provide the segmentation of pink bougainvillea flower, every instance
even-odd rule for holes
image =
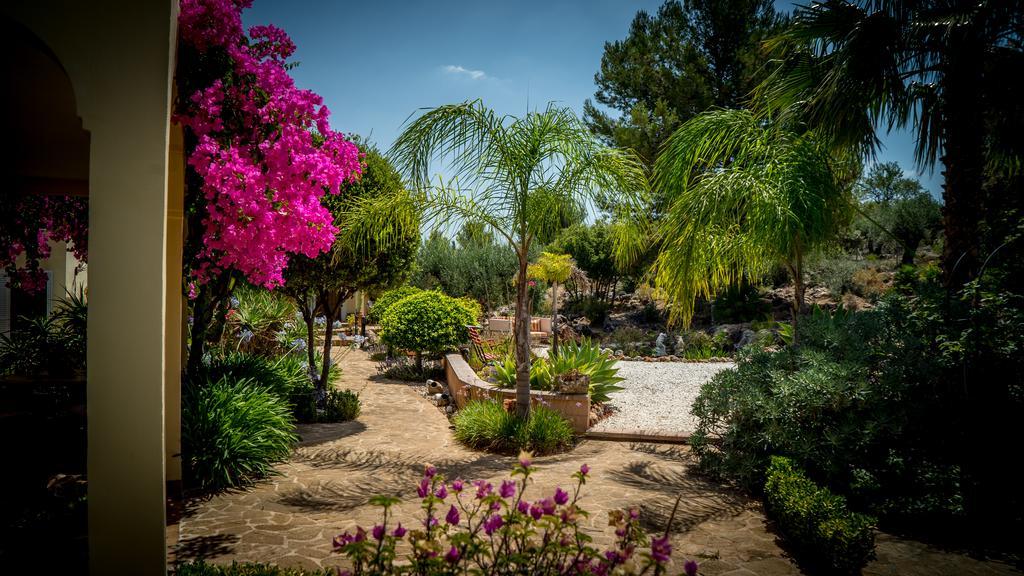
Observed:
[[[238,270],[252,283],[271,288],[284,284],[283,272],[291,256],[297,254],[313,257],[331,247],[338,232],[330,212],[320,201],[325,193],[338,193],[342,183],[356,180],[361,172],[360,155],[356,145],[330,127],[328,110],[316,93],[296,88],[286,61],[296,47],[284,31],[272,26],[254,26],[247,37],[241,25],[241,12],[251,4],[250,0],[181,0],[179,20],[182,54],[192,66],[179,67],[179,85],[188,92],[174,118],[194,136],[187,163],[199,180],[198,190],[189,190],[190,205],[202,211],[202,245],[190,264],[192,277],[202,283],[229,270]]]

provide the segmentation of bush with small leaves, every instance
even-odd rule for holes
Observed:
[[[461,302],[442,293],[434,291],[422,291],[397,301],[388,308],[381,321],[379,334],[382,341],[390,346],[416,353],[417,359],[417,368],[422,368],[423,353],[434,356],[455,348],[469,340],[467,326],[475,323],[476,319],[471,311]]]
[[[848,510],[845,499],[814,483],[786,457],[772,457],[764,489],[767,512],[779,526],[784,538],[792,547],[796,556],[808,567],[822,570],[832,574],[857,574],[874,556],[874,518]]]
[[[408,296],[422,292],[422,289],[412,286],[404,286],[383,292],[379,297],[375,299],[369,311],[369,320],[373,323],[380,323],[384,315],[393,304]]]

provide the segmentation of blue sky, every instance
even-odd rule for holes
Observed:
[[[514,2],[432,0],[378,0],[364,3],[350,0],[323,0],[307,1],[257,0],[244,15],[245,26],[273,23],[289,33],[298,47],[294,58],[301,64],[292,72],[299,86],[319,92],[332,112],[332,126],[341,131],[370,137],[383,151],[389,147],[409,115],[422,108],[480,98],[497,112],[518,115],[553,100],[582,113],[583,102],[595,93],[593,78],[599,67],[604,42],[624,38],[637,10],[656,11],[662,0],[521,0]],[[886,146],[879,159],[896,161],[910,174],[916,174],[913,163],[913,140],[907,133],[883,136]],[[921,175],[922,183],[935,194],[939,194],[940,175]],[[776,7],[788,9],[790,1],[776,0]]]

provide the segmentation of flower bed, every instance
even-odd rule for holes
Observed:
[[[450,353],[444,356],[445,374],[452,400],[459,409],[472,400],[492,399],[502,401],[515,399],[515,389],[500,389],[487,382],[480,379],[460,353]],[[588,430],[590,417],[590,402],[588,394],[568,394],[540,391],[533,391],[530,396],[535,405],[543,405],[559,413],[571,423],[575,432],[582,434]]]

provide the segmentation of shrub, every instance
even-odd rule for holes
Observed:
[[[473,298],[469,297],[456,298],[457,303],[463,307],[471,316],[474,320],[471,324],[476,324],[483,315],[483,310],[479,302]]]
[[[889,288],[886,282],[886,275],[881,272],[875,267],[866,267],[860,269],[853,273],[851,280],[851,291],[860,296],[873,301],[881,297]]]
[[[217,490],[244,485],[272,473],[274,464],[287,458],[296,439],[294,432],[294,423],[287,403],[251,380],[225,378],[187,387],[183,399],[182,426],[183,461],[188,480],[193,486],[205,490]]]
[[[415,352],[417,356],[417,367],[422,369],[422,353],[436,355],[457,347],[468,340],[467,325],[472,325],[476,320],[465,306],[455,299],[436,291],[421,291],[396,302],[388,308],[380,323],[380,338],[388,345]]]
[[[230,565],[211,564],[201,560],[200,561],[184,563],[176,566],[176,575],[181,576],[335,576],[335,572],[329,569],[313,570],[282,568],[270,564],[256,563],[242,563],[234,562]]]
[[[578,505],[581,491],[591,472],[586,463],[572,476],[575,486],[568,491],[559,487],[549,496],[530,502],[525,497],[533,467],[530,454],[520,454],[518,465],[514,467],[511,476],[497,487],[483,480],[468,482],[458,479],[449,482],[432,466],[427,465],[416,489],[422,503],[423,517],[412,531],[395,522],[392,507],[400,503],[398,497],[374,496],[370,502],[383,508],[383,520],[368,530],[358,525],[354,531],[337,535],[333,540],[334,550],[347,556],[354,574],[393,575],[401,574],[436,575],[447,574],[665,574],[672,550],[667,535],[651,538],[642,530],[637,509],[609,511],[609,524],[615,528],[616,538],[608,549],[602,551],[590,544],[592,537],[582,530],[590,515]],[[695,561],[686,561],[682,572],[687,576],[695,576],[700,568]],[[408,550],[402,558],[398,554],[399,549]]]
[[[599,327],[603,326],[611,307],[607,301],[595,296],[582,296],[582,297],[570,299],[565,308],[565,314],[570,317],[583,317],[587,318],[592,326]]]
[[[225,378],[235,381],[244,379],[252,381],[278,397],[287,400],[295,389],[304,386],[309,380],[309,373],[287,356],[283,356],[276,360],[259,355],[241,352],[232,352],[222,356],[212,355],[204,364],[201,378],[208,381],[218,381]]]
[[[324,413],[320,416],[319,421],[324,422],[344,422],[354,420],[360,414],[361,408],[361,403],[358,394],[352,391],[333,388],[328,391],[324,405]]]
[[[807,275],[810,281],[825,286],[834,297],[838,298],[844,293],[854,291],[854,274],[862,268],[863,264],[852,260],[845,254],[833,256],[820,254],[811,258],[807,266]]]
[[[764,489],[767,512],[776,521],[785,540],[792,545],[795,555],[811,567],[825,570],[829,573],[856,574],[874,557],[874,519],[865,515],[849,511],[844,498],[816,485],[786,457],[772,457]]]
[[[282,344],[281,334],[286,333],[286,326],[294,326],[297,309],[293,301],[277,293],[258,287],[244,285],[235,290],[227,318],[234,341],[225,344],[229,347],[233,347],[246,352],[269,356],[282,353],[290,347]]]
[[[727,333],[723,331],[718,333],[713,336],[703,331],[684,331],[677,340],[676,354],[690,360],[705,360],[711,358],[730,356],[731,343]]]
[[[390,290],[386,291],[376,298],[369,310],[368,316],[370,321],[374,323],[380,323],[385,313],[393,304],[406,297],[424,291],[412,286],[403,286]]]
[[[87,307],[83,292],[79,290],[56,303],[53,311],[48,317],[34,318],[21,317],[9,333],[0,334],[0,374],[15,374],[35,377],[45,373],[49,376],[61,378],[70,377],[76,369],[84,370],[86,366],[86,333]]]
[[[508,453],[524,450],[532,450],[538,453],[551,453],[570,446],[574,436],[571,424],[558,413],[543,406],[535,406],[532,410],[528,421],[524,422],[497,401],[471,401],[454,415],[455,438],[472,448]]]
[[[771,351],[752,346],[744,348],[734,369],[722,371],[703,385],[691,411],[699,422],[690,443],[702,470],[712,476],[732,480],[756,492],[762,487],[771,454],[786,454],[816,478],[850,498],[858,507],[889,520],[913,520],[929,530],[941,520],[954,523],[963,513],[955,451],[948,446],[950,423],[957,419],[957,407],[935,391],[938,382],[943,382],[943,360],[932,348],[942,337],[934,331],[941,327],[933,315],[914,312],[901,297],[887,297],[872,311],[827,313],[819,310],[801,320],[801,346]]]
[[[714,323],[721,323],[744,322],[771,314],[771,304],[761,297],[758,287],[746,282],[740,284],[731,286],[716,296],[713,303]]]

